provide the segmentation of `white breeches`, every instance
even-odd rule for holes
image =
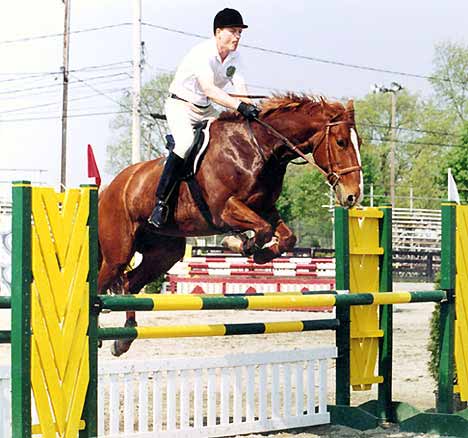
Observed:
[[[175,142],[175,147],[173,152],[180,157],[185,159],[188,151],[193,142],[194,134],[193,126],[200,121],[212,117],[216,117],[217,113],[211,104],[208,108],[199,108],[190,103],[171,98],[168,98],[165,105],[165,111],[170,131],[174,138]]]

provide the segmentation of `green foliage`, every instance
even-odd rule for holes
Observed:
[[[286,175],[282,193],[277,203],[277,207],[284,220],[293,228],[298,239],[297,246],[332,247],[332,217],[329,211],[326,207],[330,202],[329,195],[330,191],[324,177],[316,170],[307,165],[299,166],[290,165]]]
[[[460,42],[455,42],[445,41],[436,45],[435,49],[434,66],[434,73],[431,82],[439,98],[441,104],[454,113],[459,120],[464,122],[468,120],[468,44]]]
[[[433,379],[437,382],[438,381],[438,377],[440,358],[440,303],[436,303],[430,319],[430,334],[428,344],[428,349],[430,356],[428,363],[427,362],[429,372]],[[440,272],[437,276],[435,283],[435,289],[440,289]]]
[[[150,283],[145,286],[144,292],[150,294],[156,294],[161,293],[162,286],[165,281],[165,275],[163,274],[154,281]]]
[[[455,147],[449,153],[446,166],[452,168],[452,173],[457,184],[457,186],[462,203],[468,203],[468,122],[465,123],[461,131],[460,138]],[[442,171],[439,176],[441,182],[446,183],[446,173]]]
[[[150,115],[152,113],[164,114],[164,104],[168,94],[168,89],[173,76],[170,74],[161,74],[150,81],[143,86],[141,92],[141,156],[143,160],[148,160],[161,155],[165,149],[165,134],[167,134],[167,126],[166,122],[153,119]],[[107,148],[107,154],[106,171],[111,174],[115,174],[124,168],[131,164],[131,146],[132,118],[131,113],[132,103],[132,99],[130,95],[125,95],[120,100],[120,108],[123,113],[114,118],[111,123],[111,127],[114,131],[114,138]]]
[[[428,345],[428,349],[430,356],[428,363],[427,362],[429,372],[432,377],[437,383],[438,377],[440,358],[440,347],[439,343],[440,339],[440,305],[441,304],[437,303],[432,313],[430,321],[430,335]]]
[[[411,189],[416,200],[413,206],[417,208],[434,208],[434,204],[444,195],[445,183],[441,185],[439,179],[441,168],[440,163],[443,163],[448,152],[435,144],[448,142],[443,132],[453,128],[453,115],[438,108],[433,100],[424,100],[417,94],[410,93],[406,90],[401,90],[397,96],[395,157],[396,205],[400,207],[409,207],[409,194]],[[366,197],[363,205],[369,205],[369,192],[371,183],[374,191],[374,204],[389,202],[390,178],[391,114],[391,94],[370,94],[356,101],[356,123],[363,142],[361,149]],[[435,166],[436,161],[439,165]]]

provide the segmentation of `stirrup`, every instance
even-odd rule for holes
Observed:
[[[147,221],[152,225],[157,228],[162,228],[166,224],[168,216],[169,209],[167,204],[163,201],[159,200],[156,205]]]

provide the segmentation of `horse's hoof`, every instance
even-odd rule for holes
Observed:
[[[276,254],[273,253],[269,250],[265,249],[261,249],[253,254],[253,259],[254,263],[259,264],[264,264],[269,262],[275,258],[276,258]]]
[[[116,341],[114,341],[111,346],[111,353],[114,357],[118,357],[121,356],[122,352],[119,350],[118,346],[118,342]]]
[[[228,249],[236,253],[242,253],[243,251],[243,247],[244,241],[240,238],[236,236],[227,236],[222,239],[221,244],[223,247]]]

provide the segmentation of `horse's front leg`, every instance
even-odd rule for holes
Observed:
[[[272,239],[273,235],[273,229],[270,223],[256,213],[235,197],[231,197],[226,203],[220,218],[230,227],[237,231],[244,231],[253,230],[255,234],[253,238],[249,239],[239,240],[240,244],[238,249],[245,255],[249,255],[254,253]]]
[[[254,259],[255,263],[263,264],[268,262],[279,256],[283,253],[292,250],[296,243],[297,239],[293,232],[280,217],[276,209],[272,216],[272,222],[274,225],[274,235],[271,241],[267,243],[260,249],[254,253]]]

